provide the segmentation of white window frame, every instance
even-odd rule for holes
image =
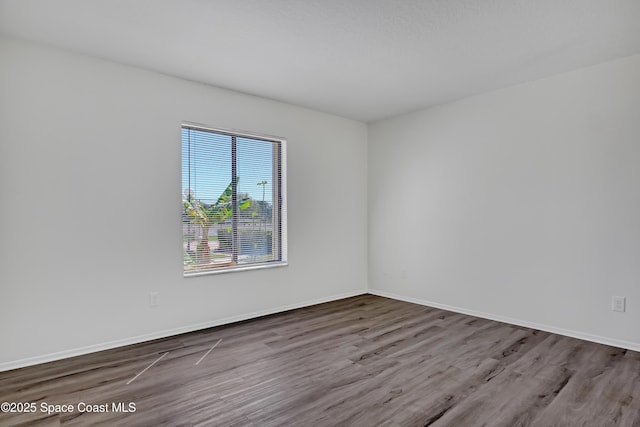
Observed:
[[[273,230],[279,230],[279,238],[272,238],[273,253],[280,253],[280,259],[261,263],[240,264],[231,266],[212,267],[189,271],[185,270],[183,265],[183,274],[185,278],[198,276],[270,268],[288,266],[287,213],[287,144],[286,138],[238,130],[213,127],[191,122],[183,121],[181,125],[181,130],[186,129],[228,135],[234,137],[257,139],[278,144],[279,150],[274,144],[274,150],[272,171],[273,175],[272,181],[280,184],[273,186],[274,200],[278,200],[278,207],[273,201],[272,214]],[[181,224],[184,225],[181,212]]]

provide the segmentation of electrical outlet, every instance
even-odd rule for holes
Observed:
[[[149,307],[158,307],[159,305],[159,293],[157,292],[150,292],[149,295]]]
[[[613,296],[612,299],[612,310],[618,312],[625,312],[626,306],[626,298],[621,296]]]

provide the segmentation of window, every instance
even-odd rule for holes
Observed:
[[[209,128],[192,124],[182,124],[182,216],[184,272],[185,276],[215,272],[282,265],[287,265],[286,220],[286,143],[284,139]]]

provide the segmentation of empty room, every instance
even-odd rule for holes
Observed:
[[[640,0],[0,0],[0,426],[640,426]]]

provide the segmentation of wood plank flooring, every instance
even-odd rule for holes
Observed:
[[[364,295],[243,322],[7,372],[0,373],[0,402],[36,403],[36,413],[0,413],[0,426],[115,426],[544,426],[640,426],[640,353],[370,295]],[[73,412],[42,413],[42,404],[74,404]],[[89,412],[78,410],[81,403],[99,405],[108,412]],[[117,412],[112,404],[127,408],[133,402],[136,412]],[[160,357],[163,357],[135,379],[131,380]]]

